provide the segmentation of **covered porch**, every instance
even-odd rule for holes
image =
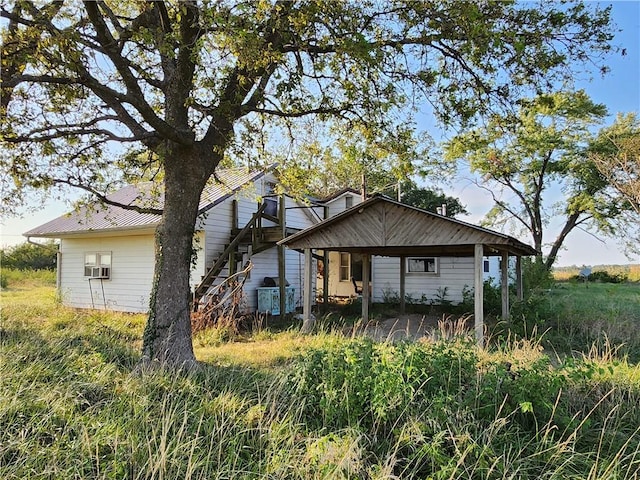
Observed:
[[[342,213],[284,239],[279,244],[304,252],[304,276],[303,331],[310,331],[313,327],[311,311],[314,299],[314,252],[321,250],[326,253],[332,251],[357,253],[363,256],[363,279],[369,278],[371,256],[398,257],[400,309],[404,314],[405,301],[406,257],[472,257],[474,265],[474,326],[476,339],[481,346],[484,342],[483,264],[484,256],[500,256],[504,267],[501,272],[502,316],[506,319],[509,315],[509,282],[507,265],[510,257],[516,257],[516,289],[518,298],[523,299],[522,268],[522,257],[536,254],[534,249],[512,237],[461,221],[405,205],[380,195],[369,199]],[[371,295],[369,284],[365,281],[362,286],[362,322],[368,322]]]

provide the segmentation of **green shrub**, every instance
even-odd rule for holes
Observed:
[[[4,249],[0,249],[0,265],[4,268],[23,270],[55,270],[57,261],[58,245],[52,241],[38,245],[26,242],[25,243]]]
[[[554,281],[552,273],[549,269],[547,269],[542,260],[537,257],[533,259],[529,258],[524,258],[522,262],[523,276],[523,284],[525,291],[533,291],[539,289],[548,289],[553,285]]]
[[[321,417],[315,416],[316,427],[344,428],[358,426],[365,429],[383,425],[393,425],[399,417],[410,413],[416,408],[420,409],[425,399],[441,395],[456,396],[462,388],[471,386],[475,377],[477,359],[473,348],[461,344],[437,343],[429,346],[411,343],[377,343],[369,339],[354,339],[337,346],[314,350],[296,362],[288,380],[290,393],[301,402],[313,419],[313,412],[323,412]]]
[[[629,280],[628,276],[624,273],[611,273],[607,271],[603,270],[592,271],[586,280],[590,282],[611,283],[617,284],[620,283],[624,283]],[[574,281],[584,281],[585,278],[579,275],[575,275],[569,278]]]
[[[56,283],[56,275],[55,271],[47,270],[33,270],[29,269],[21,270],[1,267],[0,272],[0,284],[3,290],[4,289],[15,286],[31,287],[36,286],[54,286]]]

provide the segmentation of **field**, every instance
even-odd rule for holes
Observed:
[[[592,272],[605,272],[612,276],[619,275],[625,275],[629,281],[636,282],[640,281],[640,264],[628,264],[626,265],[597,265],[592,267]],[[562,267],[554,268],[554,278],[559,281],[563,281],[567,280],[571,277],[578,275],[584,267],[573,266],[569,267]]]
[[[228,332],[212,330],[197,334],[194,343],[202,368],[189,374],[154,371],[132,373],[138,359],[144,318],[138,315],[77,311],[59,306],[52,286],[34,276],[26,279],[12,278],[2,294],[0,336],[0,479],[334,479],[426,479],[634,479],[640,477],[640,369],[638,365],[640,306],[639,284],[561,284],[520,306],[511,323],[512,333],[497,328],[489,348],[481,351],[468,338],[408,343],[376,343],[364,338],[346,338],[329,330],[303,337],[294,330],[262,331],[230,338]]]

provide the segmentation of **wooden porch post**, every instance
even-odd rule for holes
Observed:
[[[285,245],[277,245],[278,269],[279,297],[279,306],[280,318],[284,318],[286,314],[286,260]],[[281,238],[285,238],[286,234],[286,200],[284,194],[279,197],[278,216],[281,232]]]
[[[323,280],[323,309],[325,313],[328,312],[329,290],[329,264],[330,260],[329,256],[329,252],[325,249],[323,252],[323,267],[324,271]],[[326,205],[323,209],[323,219],[329,218],[329,210]]]
[[[484,327],[483,304],[483,244],[475,244],[474,253],[474,308],[475,334],[478,345],[482,348],[484,345]]]
[[[369,308],[369,304],[370,294],[369,289],[370,265],[369,263],[370,259],[370,255],[366,253],[362,255],[363,266],[362,267],[362,320],[364,325],[368,322]]]
[[[311,311],[313,296],[313,287],[312,250],[309,248],[305,248],[304,251],[305,256],[304,269],[304,285],[303,318],[302,333],[309,333],[313,330],[314,324],[313,316]]]
[[[400,315],[404,315],[406,310],[405,299],[406,262],[406,257],[401,255],[400,260]]]
[[[501,289],[502,311],[502,319],[506,321],[509,317],[509,287],[508,266],[509,256],[507,251],[503,251],[501,255],[502,262],[501,275]]]
[[[522,257],[518,255],[516,258],[516,285],[517,299],[521,302],[524,298],[523,284],[522,265]]]

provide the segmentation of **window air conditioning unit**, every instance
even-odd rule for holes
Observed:
[[[92,267],[91,270],[91,278],[95,278],[106,279],[110,278],[110,268],[108,267]]]

